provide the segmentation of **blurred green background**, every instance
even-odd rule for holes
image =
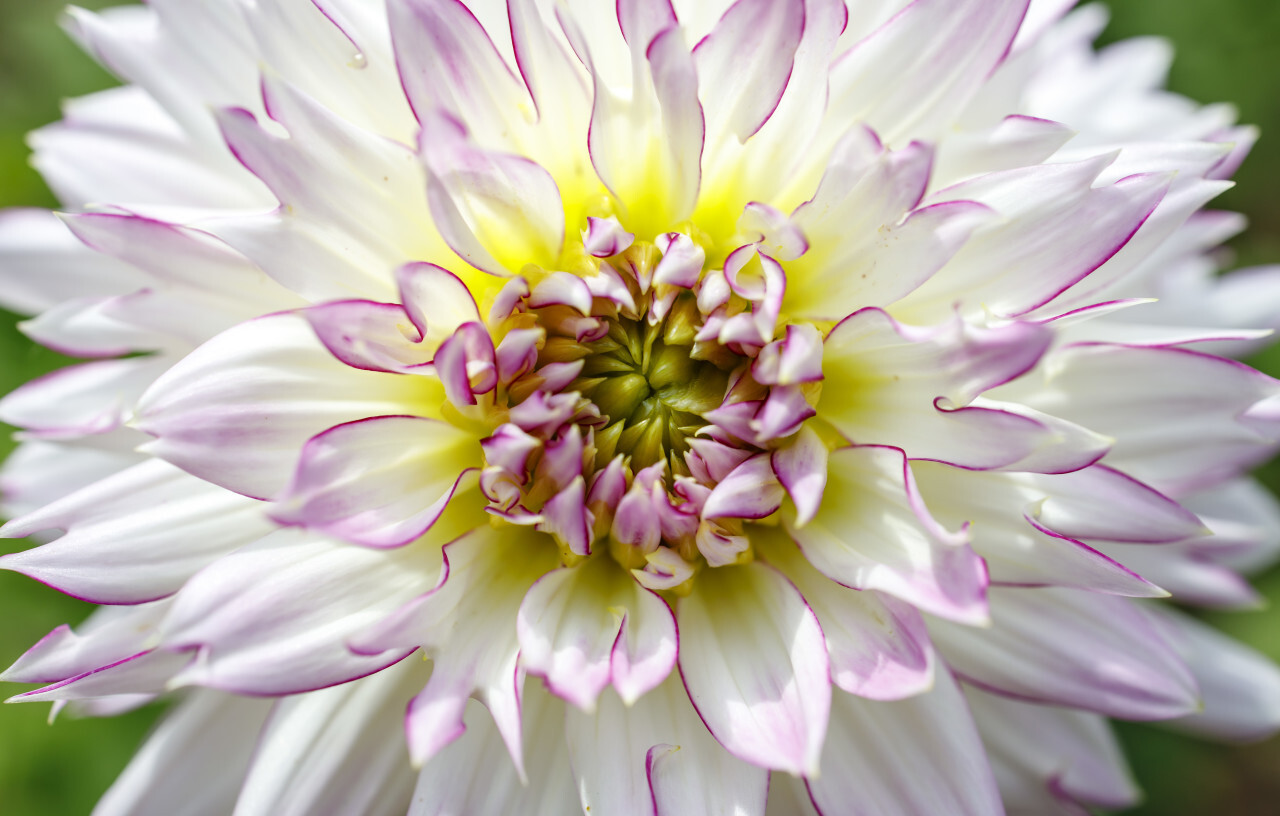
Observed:
[[[1275,0],[1114,0],[1106,42],[1147,33],[1171,38],[1178,50],[1170,87],[1203,102],[1228,101],[1238,105],[1242,120],[1262,126],[1263,139],[1237,176],[1238,185],[1213,205],[1248,214],[1253,228],[1232,243],[1240,266],[1280,261],[1280,208],[1274,191],[1280,187],[1280,72],[1276,65],[1280,4]],[[19,816],[87,813],[128,759],[158,712],[152,708],[108,720],[63,719],[49,727],[46,705],[0,706],[0,815]],[[55,26],[62,5],[54,0],[0,0],[0,206],[56,206],[39,177],[28,165],[24,133],[59,117],[59,101],[110,86],[113,80],[86,57]],[[1153,727],[1122,724],[1119,729],[1148,800],[1134,814],[1225,814],[1245,816],[1280,815],[1280,738],[1249,746],[1220,746],[1170,734]],[[80,622],[90,608],[15,574],[0,572],[0,664],[6,665],[57,624]],[[1203,617],[1273,657],[1280,660],[1280,569],[1259,577],[1259,586],[1272,602],[1271,611],[1255,614],[1211,614]],[[27,342],[13,326],[17,317],[0,312],[0,394],[66,360]],[[1253,362],[1280,376],[1280,351]],[[1272,465],[1261,474],[1273,489],[1280,487],[1280,467]],[[11,448],[7,428],[2,428],[0,457]],[[20,549],[24,542],[0,541],[0,551]],[[81,3],[91,8],[114,4],[100,0]],[[17,693],[25,687],[10,685],[2,693]]]

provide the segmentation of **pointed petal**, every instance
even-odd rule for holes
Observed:
[[[1059,350],[1047,360],[1046,381],[1030,401],[1033,406],[1117,439],[1107,462],[1158,490],[1177,493],[1214,483],[1269,456],[1279,431],[1267,403],[1280,391],[1277,381],[1235,361],[1180,348],[1145,348],[1104,344],[1079,344]]]
[[[546,537],[519,527],[494,528],[484,521],[484,513],[471,511],[448,525],[461,528],[444,549],[445,571],[435,589],[379,615],[348,638],[350,648],[360,654],[394,653],[421,646],[434,663],[432,678],[411,706],[406,722],[411,758],[420,765],[462,733],[466,699],[472,695],[487,706],[521,773],[523,768],[520,752],[520,687],[517,670],[518,641],[517,616],[520,602],[533,583],[556,566],[556,549]]]
[[[1159,607],[1155,610],[1157,620],[1177,651],[1187,662],[1199,686],[1204,709],[1187,717],[1169,722],[1175,728],[1211,738],[1250,742],[1267,738],[1280,730],[1280,669],[1273,660],[1212,628],[1170,608]]]
[[[844,55],[832,68],[828,118],[838,122],[866,121],[880,131],[887,142],[896,143],[910,136],[930,138],[954,118],[1006,56],[1020,25],[1029,0],[916,0]]]
[[[1064,505],[1071,503],[1071,478],[1099,467],[1059,476],[975,472],[931,462],[912,462],[912,469],[926,503],[942,522],[949,526],[970,525],[973,550],[985,559],[992,583],[1021,586],[1065,586],[1134,597],[1164,597],[1165,591],[1143,576],[1092,547],[1048,528],[1043,522],[1044,508],[1056,502],[1055,479],[1069,479],[1062,492]],[[1124,505],[1114,506],[1126,498],[1125,494],[1094,496],[1095,503],[1080,509],[1103,523],[1111,517],[1122,517]],[[1126,520],[1120,531],[1132,526]]]
[[[171,604],[165,601],[128,606],[100,607],[73,630],[65,624],[58,627],[37,642],[0,675],[0,679],[9,682],[34,683],[55,683],[95,671],[146,651]]]
[[[544,168],[523,156],[484,149],[459,129],[457,123],[433,112],[425,118],[418,146],[428,171],[428,194],[432,215],[448,243],[460,257],[480,269],[495,274],[518,273],[527,262],[549,267],[554,265],[566,233],[564,207],[556,182]]]
[[[162,643],[167,650],[198,651],[197,659],[173,681],[175,685],[201,685],[250,694],[291,694],[345,682],[388,667],[414,650],[409,648],[378,656],[355,655],[348,650],[345,639],[389,613],[432,580],[439,563],[430,557],[430,542],[385,552],[319,538],[304,531],[282,530],[213,563],[190,580],[178,595],[162,630]]]
[[[818,416],[831,422],[845,437],[861,444],[903,445],[910,457],[932,459],[975,469],[1010,467],[1060,473],[1093,464],[1105,451],[1109,440],[1062,419],[1014,404],[977,399],[984,391],[1019,378],[1034,367],[1048,348],[1053,332],[1037,324],[1009,324],[993,330],[971,326],[955,318],[935,329],[919,330],[900,324],[878,309],[863,309],[846,318],[829,333],[824,348],[825,387],[817,407]]]
[[[1109,809],[1123,809],[1136,803],[1140,795],[1126,765],[1122,751],[1105,718],[1095,714],[1055,706],[1035,705],[965,686],[965,694],[1009,808],[1055,812],[1065,797]],[[1027,791],[1028,781],[1035,787]]]
[[[776,109],[790,78],[794,57],[805,23],[805,4],[800,0],[738,0],[725,13],[710,34],[696,46],[694,53],[699,81],[717,90],[706,99],[706,114],[711,141],[718,142],[726,130],[743,143],[760,129]]]

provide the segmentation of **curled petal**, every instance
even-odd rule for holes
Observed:
[[[463,325],[441,345],[433,362],[449,401],[459,407],[477,404],[476,395],[489,392],[496,387],[498,376],[495,350],[488,332],[482,324],[474,322]]]
[[[481,320],[473,294],[464,282],[451,272],[437,265],[429,263],[411,263],[396,269],[396,278],[401,299],[406,314],[421,335],[424,346],[432,355],[442,342],[464,324]]]
[[[674,617],[665,602],[652,592],[637,585],[611,558],[597,557],[578,567],[557,570],[541,578],[526,595],[517,618],[522,662],[531,673],[545,677],[550,690],[587,712],[594,710],[597,696],[611,682],[628,705],[661,682],[674,666],[677,649]]]
[[[615,216],[604,218],[589,216],[587,229],[582,232],[583,245],[587,253],[596,257],[605,258],[621,253],[631,245],[635,238],[634,234],[626,231]]]
[[[703,518],[736,518],[757,519],[766,517],[779,509],[785,492],[773,470],[768,454],[760,454],[747,460],[740,465],[713,489],[703,508]]]
[[[417,417],[380,417],[341,425],[314,437],[304,446],[295,478],[270,512],[277,522],[317,530],[373,547],[400,546],[418,537],[438,519],[466,473],[479,465],[475,435],[441,421]]]
[[[904,455],[898,449],[875,447],[847,447],[833,452],[829,459],[827,494],[839,499],[825,502],[806,526],[798,527],[793,518],[783,515],[788,531],[814,566],[833,580],[856,589],[875,589],[894,595],[930,612],[973,625],[987,621],[986,598],[987,575],[982,561],[969,549],[965,535],[948,532],[930,516],[918,494]]]

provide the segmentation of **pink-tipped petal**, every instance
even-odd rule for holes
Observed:
[[[593,715],[570,708],[566,716],[565,729],[571,761],[585,810],[622,816],[678,816],[687,812],[763,816],[768,773],[732,756],[712,738],[697,716],[679,679],[673,676],[630,706],[617,696],[606,691]]]
[[[526,595],[517,620],[523,665],[530,673],[544,677],[550,690],[586,712],[593,711],[600,692],[612,682],[630,703],[662,681],[675,665],[676,650],[674,620],[664,601],[638,585],[611,559],[598,557],[577,568],[556,570],[540,579]]]
[[[802,593],[821,624],[831,665],[831,678],[835,685],[852,694],[875,700],[896,700],[927,692],[935,681],[935,655],[921,614],[912,606],[889,596],[871,590],[857,591],[841,586],[815,570],[790,540],[776,529],[757,527],[750,530],[750,537],[758,552],[787,576]]]
[[[588,216],[588,226],[582,235],[583,245],[588,254],[602,259],[624,252],[634,241],[634,234],[626,231],[615,216],[604,218]]]
[[[784,490],[774,472],[768,454],[760,454],[745,461],[724,478],[712,491],[703,508],[703,518],[737,518],[758,519],[770,515],[778,509],[784,496]]]
[[[378,372],[406,372],[430,362],[431,350],[422,343],[422,337],[401,306],[365,301],[339,301],[309,308],[303,314],[324,346],[339,360],[354,368]]]
[[[433,354],[442,342],[464,324],[481,320],[475,299],[465,283],[453,273],[435,264],[417,262],[404,265],[396,270],[395,276],[405,313],[421,335],[421,342],[428,354]]]
[[[924,610],[971,625],[987,621],[985,566],[967,545],[967,535],[947,531],[932,518],[920,497],[901,450],[877,447],[847,447],[831,452],[826,492],[839,500],[825,502],[814,518],[803,528],[784,516],[788,531],[812,564],[831,579],[854,589],[875,589],[900,598]]]
[[[825,732],[831,697],[827,658],[819,623],[796,588],[774,569],[758,563],[707,570],[699,576],[693,593],[679,602],[677,614],[681,635],[680,668],[691,701],[712,734],[730,753],[758,766],[797,774],[816,775]]]
[[[773,469],[796,508],[795,525],[801,528],[815,517],[821,505],[827,481],[829,450],[817,433],[807,426],[802,426],[789,445],[779,448],[772,454],[771,461]]]
[[[441,421],[417,417],[378,417],[338,426],[314,437],[304,445],[294,480],[269,511],[272,518],[281,524],[299,526],[374,547],[396,547],[417,538],[438,519],[466,473],[480,464],[479,447],[474,434]]]
[[[137,427],[158,438],[147,446],[147,451],[201,478],[251,497],[269,498],[285,487],[294,471],[298,452],[306,440],[335,425],[358,419],[402,412],[413,391],[425,387],[423,378],[393,377],[354,369],[332,357],[302,317],[288,314],[269,316],[242,324],[210,340],[158,378],[139,401]]]
[[[699,79],[717,91],[706,100],[708,126],[714,140],[725,130],[744,142],[762,127],[777,107],[791,75],[794,56],[805,24],[805,3],[800,0],[738,0],[728,9],[712,31],[694,50]]]

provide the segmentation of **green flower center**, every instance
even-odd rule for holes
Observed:
[[[652,326],[646,320],[611,319],[607,336],[584,345],[586,352],[582,376],[571,386],[593,402],[608,421],[597,437],[597,446],[612,446],[615,452],[630,455],[633,468],[645,468],[666,458],[677,473],[683,470],[683,455],[688,449],[687,438],[707,424],[700,414],[720,407],[727,383],[727,374],[711,363],[693,358],[695,326],[685,318],[698,315],[692,297],[684,294],[671,315]]]

